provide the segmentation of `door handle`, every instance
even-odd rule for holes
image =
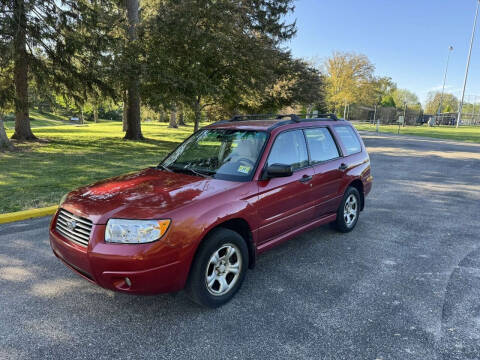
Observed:
[[[300,182],[305,183],[311,180],[312,180],[312,176],[306,175],[306,174],[302,176],[303,177],[299,179]]]
[[[343,163],[339,166],[339,170],[343,170],[342,171],[347,169],[348,168],[347,164]]]

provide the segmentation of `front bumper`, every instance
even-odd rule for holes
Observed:
[[[50,229],[50,244],[55,255],[59,258],[72,270],[86,279],[107,289],[135,294],[153,294],[180,291],[184,286],[187,278],[192,256],[191,249],[172,246],[161,240],[150,244],[110,244],[104,242],[105,225],[93,225],[88,247],[82,246],[67,239],[55,230],[56,218],[55,214]]]

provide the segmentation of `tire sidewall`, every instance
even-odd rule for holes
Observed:
[[[337,216],[337,220],[336,222],[338,230],[344,232],[348,232],[352,231],[355,227],[358,221],[360,213],[361,201],[360,194],[357,189],[353,187],[349,187],[345,193],[341,204],[338,210]],[[347,198],[351,195],[355,195],[357,202],[357,213],[354,222],[349,226],[345,223],[344,214],[345,205]]]
[[[220,228],[212,231],[200,245],[195,257],[191,270],[186,289],[189,296],[196,302],[204,306],[215,308],[227,303],[239,290],[245,277],[248,266],[248,249],[245,241],[237,232],[224,228]],[[208,291],[205,279],[206,268],[213,253],[223,245],[229,243],[236,245],[240,251],[242,262],[241,271],[234,287],[226,294],[218,296],[213,295]]]

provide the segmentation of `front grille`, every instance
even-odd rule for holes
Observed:
[[[56,226],[56,231],[65,237],[73,242],[77,243],[84,246],[88,246],[88,244],[93,224],[90,220],[77,216],[63,209],[60,209],[57,219]]]

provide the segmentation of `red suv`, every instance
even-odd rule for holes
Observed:
[[[164,159],[160,165],[137,172],[109,179],[73,191],[65,196],[51,222],[50,239],[52,250],[66,265],[87,279],[105,288],[134,294],[150,294],[179,291],[184,288],[193,300],[205,306],[217,307],[231,299],[241,286],[248,268],[253,268],[258,255],[303,232],[330,222],[341,232],[351,231],[355,226],[372,185],[369,156],[359,135],[349,122],[330,117],[307,119],[289,115],[263,119],[240,116],[210,125],[193,134]]]

